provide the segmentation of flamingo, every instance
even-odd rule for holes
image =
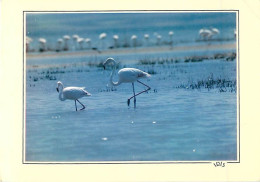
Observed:
[[[46,41],[47,43],[46,39],[42,38],[39,38],[38,40],[40,44],[39,47],[39,51],[42,52],[46,50]]]
[[[106,38],[107,34],[105,33],[101,33],[99,36],[100,41],[101,39],[101,44],[103,45],[101,45],[103,49],[104,47],[104,39]]]
[[[149,34],[144,34],[144,37],[146,41],[147,47],[149,44]]]
[[[173,38],[172,40],[174,33],[173,31],[169,31],[169,34],[168,32],[170,39],[170,43],[171,47],[173,43]]]
[[[58,40],[57,38],[57,43],[56,50],[57,52],[61,51],[62,48],[61,47],[63,40],[64,39],[59,38]]]
[[[66,35],[63,36],[64,42],[64,49],[65,51],[69,50],[69,45],[68,41],[70,40],[70,36]]]
[[[81,38],[76,34],[75,34],[71,37],[73,38],[73,42],[74,46],[73,44],[73,49],[76,50],[77,48],[78,39]]]
[[[111,73],[110,77],[110,81],[111,85],[116,86],[120,85],[122,83],[132,83],[133,90],[133,94],[135,94],[129,98],[128,97],[127,103],[129,107],[130,101],[133,97],[134,99],[134,106],[136,109],[136,96],[137,96],[151,89],[149,86],[138,80],[142,78],[147,78],[151,76],[151,75],[145,72],[135,68],[124,68],[119,70],[118,74],[119,78],[118,82],[114,82],[113,83],[112,78],[115,72],[115,68],[116,64],[115,60],[112,58],[108,58],[103,64],[104,70],[108,64],[112,63],[113,67],[113,71]],[[134,83],[135,81],[147,87],[148,88],[136,94],[135,93]]]
[[[114,45],[116,49],[118,46],[118,42],[117,44],[119,37],[118,35],[114,35],[113,37],[114,41]]]
[[[211,28],[211,31],[213,35],[221,34],[220,33],[220,31],[216,28]]]
[[[137,36],[136,35],[132,35],[131,38],[131,39],[133,42],[133,46],[136,47],[137,45]]]
[[[77,40],[78,45],[79,43],[79,47],[82,51],[83,48],[84,38],[80,38],[80,36]]]
[[[212,31],[208,29],[202,28],[204,29],[200,29],[199,31],[199,35],[204,39],[202,40],[209,40],[213,35]]]
[[[27,53],[30,49],[30,45],[29,47],[30,43],[34,40],[33,39],[27,36],[26,37],[26,51]]]
[[[59,99],[62,101],[67,100],[65,99],[74,100],[75,102],[76,112],[77,110],[77,106],[76,101],[81,104],[82,106],[81,110],[85,109],[85,107],[78,99],[83,97],[86,96],[91,96],[91,94],[85,90],[85,87],[64,87],[61,81],[58,81],[57,83],[57,87],[56,89],[59,94]]]
[[[90,38],[86,38],[85,41],[88,45],[89,50],[91,47],[91,39]]]

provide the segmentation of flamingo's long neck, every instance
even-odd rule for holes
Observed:
[[[63,85],[61,84],[60,88],[61,86],[61,90],[59,87],[59,100],[63,101],[67,99],[65,97],[64,99],[63,92]]]
[[[113,65],[113,69],[110,76],[110,81],[111,85],[116,86],[120,85],[121,84],[120,80],[117,82],[113,82],[113,76],[115,72],[116,64],[114,60],[112,60]]]

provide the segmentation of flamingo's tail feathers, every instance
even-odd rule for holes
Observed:
[[[140,72],[138,75],[139,78],[147,78],[151,77],[151,75],[145,72]]]
[[[151,77],[151,75],[147,73],[146,72],[146,77],[149,77],[147,78]]]

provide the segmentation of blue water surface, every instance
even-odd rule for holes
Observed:
[[[137,108],[133,108],[133,101],[127,107],[127,99],[132,96],[132,84],[123,84],[113,89],[108,84],[111,71],[109,67],[105,70],[96,64],[90,66],[89,62],[94,63],[104,62],[108,55],[100,54],[85,56],[60,56],[56,57],[40,56],[36,58],[29,58],[25,60],[25,142],[25,162],[54,162],[133,161],[221,161],[225,160],[236,161],[238,157],[237,91],[237,59],[227,62],[225,58],[215,59],[211,58],[200,62],[184,62],[185,58],[191,56],[212,56],[218,53],[232,53],[237,51],[232,49],[218,50],[205,49],[190,51],[185,50],[150,53],[115,54],[110,56],[120,63],[118,68],[129,67],[134,67],[150,73],[151,78],[140,80],[151,87],[150,91],[137,96]],[[34,39],[32,46],[38,46],[37,38],[44,37],[55,46],[56,39],[66,34],[70,35],[77,34],[85,38],[90,37],[93,41],[94,46],[99,46],[99,33],[107,32],[106,46],[113,45],[112,35],[118,34],[120,39],[130,41],[130,35],[135,34],[141,39],[144,33],[150,33],[151,41],[155,43],[154,32],[162,35],[163,41],[167,41],[168,33],[171,29],[175,32],[174,39],[178,44],[189,45],[205,45],[209,43],[197,42],[199,29],[205,27],[216,27],[220,29],[219,38],[226,39],[233,38],[233,32],[236,26],[236,14],[231,12],[189,13],[168,13],[62,13],[58,14],[26,13],[26,34]],[[85,110],[75,112],[74,100],[60,101],[56,89],[58,81],[62,81],[65,86],[74,86],[85,87],[93,96],[78,99],[86,106]],[[204,87],[193,89],[195,84],[217,79],[234,85],[226,88],[217,87],[209,88]],[[180,62],[148,64],[140,64],[140,60],[144,59],[148,60],[175,59],[179,58]],[[142,84],[135,83],[136,93],[146,89]],[[228,41],[224,41],[219,44],[229,43]],[[118,80],[117,75],[112,80]]]

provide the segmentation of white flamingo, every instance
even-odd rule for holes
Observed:
[[[26,51],[27,53],[30,49],[30,44],[33,40],[33,39],[27,36],[26,37]]]
[[[137,45],[137,36],[136,35],[132,35],[131,38],[131,39],[133,42],[133,46],[136,47]]]
[[[144,34],[144,37],[146,41],[146,44],[148,47],[149,43],[149,34]]]
[[[85,41],[88,45],[88,48],[91,49],[91,39],[90,38],[86,38]]]
[[[107,34],[106,33],[101,33],[99,36],[100,41],[101,39],[101,47],[104,49],[105,44],[104,46],[104,40],[107,36]]]
[[[199,30],[199,34],[203,39],[204,40],[209,40],[212,36],[213,34],[211,30],[205,29],[201,29]]]
[[[217,28],[211,28],[211,31],[213,35],[217,35],[221,33],[220,32]]]
[[[114,45],[116,49],[118,46],[118,42],[119,36],[118,35],[114,35],[113,37],[114,41]]]
[[[64,42],[64,49],[65,51],[69,50],[69,45],[68,41],[70,40],[70,36],[66,35],[63,36]]]
[[[103,64],[105,70],[106,65],[112,63],[113,67],[113,71],[111,73],[110,77],[110,81],[111,85],[116,86],[120,85],[122,83],[132,83],[133,91],[133,93],[134,95],[130,97],[127,101],[128,107],[131,99],[134,98],[134,107],[136,107],[136,96],[140,95],[142,93],[146,92],[152,88],[138,80],[142,78],[147,78],[151,76],[151,75],[145,72],[135,68],[124,68],[119,70],[118,75],[119,79],[118,82],[113,82],[113,80],[112,79],[115,72],[116,63],[114,59],[112,58],[108,58]],[[136,94],[135,95],[134,83],[135,81],[147,87],[148,88],[144,90]]]
[[[169,31],[169,34],[168,32],[170,39],[170,44],[172,47],[173,42],[173,38],[174,32],[173,31]]]
[[[42,38],[39,38],[38,40],[40,44],[39,47],[40,52],[46,51],[46,41],[47,43],[46,39]]]
[[[61,51],[62,47],[62,45],[63,39],[59,38],[60,39],[57,39],[56,51]]]
[[[91,94],[85,90],[84,91],[85,87],[64,87],[62,83],[63,82],[58,81],[57,84],[57,89],[56,87],[58,94],[59,92],[59,99],[62,101],[69,99],[70,100],[74,100],[75,102],[76,112],[77,110],[77,106],[76,101],[82,105],[82,108],[80,110],[86,109],[85,108],[85,107],[78,99],[83,97],[86,96],[91,96]]]
[[[79,37],[77,40],[77,42],[79,45],[79,49],[81,49],[82,51],[83,47],[84,39]]]
[[[73,38],[73,42],[74,46],[73,44],[73,49],[76,50],[77,48],[78,39],[81,38],[76,34],[75,34],[71,37]]]

